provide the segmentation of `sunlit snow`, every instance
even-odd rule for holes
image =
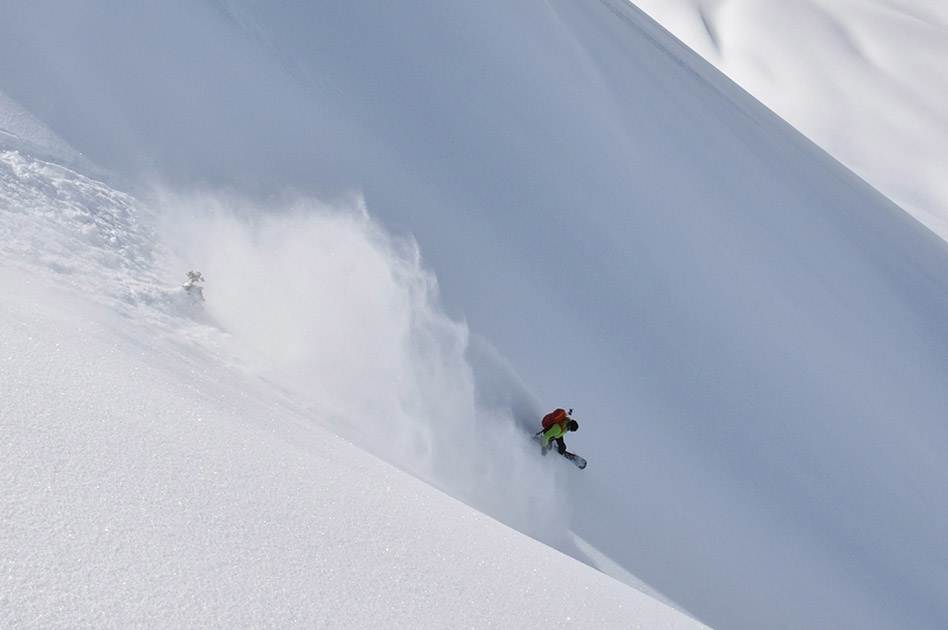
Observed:
[[[755,96],[941,236],[948,239],[948,185],[943,174],[948,170],[948,120],[943,112],[948,91],[948,4],[937,0],[635,0],[639,6]]]
[[[0,8],[0,277],[4,298],[0,332],[2,516],[0,520],[0,626],[499,627],[943,628],[948,617],[942,586],[948,582],[948,433],[942,417],[948,401],[948,245],[623,0],[457,3],[186,1],[139,3],[36,1]],[[590,464],[583,472],[555,455],[542,457],[530,439],[543,413],[558,406],[575,408],[581,429],[567,440]],[[184,288],[189,270],[201,272],[203,299]]]

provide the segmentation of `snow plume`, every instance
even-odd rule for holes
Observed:
[[[158,202],[169,247],[175,251],[180,269],[199,269],[204,277],[205,311],[229,335],[242,367],[280,387],[310,415],[362,447],[524,532],[557,545],[563,540],[567,516],[555,494],[566,468],[540,459],[525,429],[532,414],[534,424],[542,411],[500,356],[482,339],[473,344],[466,324],[449,318],[440,305],[436,277],[425,266],[413,238],[393,235],[370,216],[360,196],[331,205],[310,199],[255,201],[219,192],[183,195],[162,193]]]
[[[528,435],[542,411],[512,369],[486,341],[471,337],[466,325],[447,316],[440,305],[436,276],[424,266],[417,244],[409,236],[394,236],[370,217],[360,197],[330,205],[307,199],[255,202],[225,193],[158,194],[150,205],[74,171],[13,151],[0,151],[0,261],[43,271],[50,281],[87,297],[133,320],[152,325],[158,335],[200,345],[282,390],[290,404],[371,452],[510,525],[550,544],[564,547],[567,515],[556,493],[563,488],[564,467],[540,459]],[[195,300],[182,287],[190,271],[201,274],[205,301]]]

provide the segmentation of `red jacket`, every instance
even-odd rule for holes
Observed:
[[[543,417],[542,424],[543,429],[543,439],[542,443],[544,447],[548,444],[550,440],[561,437],[568,432],[568,425],[571,420],[564,409],[557,409]]]

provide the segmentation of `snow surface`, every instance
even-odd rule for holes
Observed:
[[[131,198],[66,169],[8,152],[0,154],[3,312],[0,316],[0,358],[4,403],[0,409],[0,475],[4,491],[0,497],[0,627],[6,628],[365,627],[428,628],[465,627],[571,628],[600,627],[699,628],[700,624],[651,598],[493,520],[374,457],[314,422],[321,416],[303,409],[265,382],[251,378],[208,349],[222,333],[206,323],[200,304],[182,289],[161,288],[151,226]]]
[[[948,185],[943,174],[948,171],[948,121],[943,104],[948,100],[948,4],[937,0],[635,0],[636,4],[747,90],[941,236],[948,240]]]
[[[40,456],[4,459],[3,475],[24,481],[4,501],[4,543],[18,609],[65,616],[64,625],[109,625],[124,605],[133,625],[150,607],[177,611],[179,591],[146,589],[155,576],[189,574],[206,625],[225,626],[260,613],[260,625],[282,625],[296,609],[312,625],[391,626],[392,606],[358,596],[369,582],[375,598],[402,584],[409,554],[419,556],[405,625],[444,626],[465,613],[460,625],[550,625],[625,627],[696,623],[534,542],[539,541],[663,599],[715,628],[946,626],[948,438],[942,415],[948,400],[947,245],[623,0],[553,0],[541,4],[352,2],[330,6],[295,0],[266,5],[245,0],[149,3],[7,3],[0,12],[0,83],[6,111],[23,111],[100,170],[102,176],[28,148],[43,138],[5,137],[0,211],[10,351],[43,342],[34,360],[7,359],[3,388],[16,393],[1,425]],[[585,471],[537,454],[528,439],[545,410],[574,406],[582,428],[568,444],[591,462]],[[127,506],[127,546],[99,526],[113,505]],[[191,268],[203,272],[205,303],[192,302],[180,285]],[[337,542],[353,572],[335,579],[345,560],[312,566]],[[389,565],[380,541],[402,540],[419,530]],[[615,599],[583,608],[572,588]],[[529,566],[537,596],[513,598]],[[59,573],[50,546],[80,555]],[[541,576],[518,553],[559,564]],[[313,618],[320,599],[339,603],[326,618]],[[43,595],[78,592],[69,606]],[[335,479],[325,459],[350,472]],[[461,572],[450,567],[462,543]]]

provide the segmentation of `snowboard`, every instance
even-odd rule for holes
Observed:
[[[561,455],[570,461],[580,469],[584,469],[587,464],[586,460],[582,457],[573,453],[567,451]],[[540,444],[542,444],[542,431],[534,435],[534,439]],[[552,450],[556,453],[556,449]]]
[[[582,457],[573,453],[566,451],[568,452],[563,453],[563,457],[564,457],[576,465],[580,469],[584,469],[587,464],[586,460]]]

